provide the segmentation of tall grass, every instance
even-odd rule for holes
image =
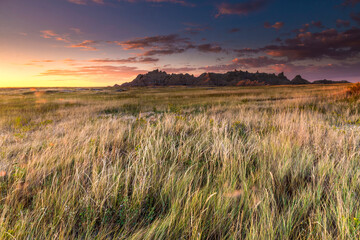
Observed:
[[[360,104],[358,100],[349,101],[344,94],[344,85],[331,86],[230,88],[208,89],[136,89],[121,93],[106,92],[102,94],[88,93],[52,93],[41,97],[47,101],[36,102],[35,96],[18,91],[1,93],[0,134],[0,238],[5,239],[259,239],[358,239],[360,235]]]

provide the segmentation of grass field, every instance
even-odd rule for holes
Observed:
[[[355,97],[345,97],[346,85],[308,85],[301,86],[244,87],[234,88],[163,88],[133,89],[122,92],[106,89],[0,89],[0,239],[244,239],[360,239],[360,100]]]

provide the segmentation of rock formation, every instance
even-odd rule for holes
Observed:
[[[291,80],[291,84],[299,85],[300,84],[310,84],[310,82],[302,78],[301,75],[297,75],[296,77]]]
[[[271,85],[279,85],[302,84],[310,84],[310,82],[304,79],[299,75],[290,81],[283,73],[276,74],[260,73],[259,72],[253,73],[246,71],[238,71],[236,70],[225,73],[204,73],[197,77],[187,74],[168,74],[163,71],[155,70],[144,74],[140,74],[131,82],[125,83],[118,87],[135,87],[158,86],[181,86],[179,85],[188,86],[248,86]],[[348,81],[341,81],[337,82],[328,80],[321,80],[313,82],[316,84],[341,83],[345,83]]]
[[[124,87],[132,87],[137,86],[135,87],[154,86],[168,86],[173,85],[171,86],[178,85],[193,85],[196,80],[196,79],[193,75],[185,74],[168,74],[163,71],[155,70],[146,74],[140,74],[131,82],[122,84],[121,86]]]
[[[141,74],[136,77],[132,82],[122,84],[121,87],[134,87],[157,86],[174,86],[178,85],[203,86],[234,86],[257,85],[282,85],[291,84],[291,82],[285,77],[283,73],[278,74],[256,73],[250,73],[247,71],[231,71],[223,74],[221,73],[204,73],[197,77],[193,75],[185,74],[168,74],[163,71],[155,70],[146,74]]]

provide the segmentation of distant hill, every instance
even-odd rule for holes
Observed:
[[[346,83],[351,83],[345,80],[340,81],[336,81],[324,79],[325,80],[318,80],[311,82],[314,84],[331,84]]]
[[[283,85],[306,84],[310,84],[310,82],[304,79],[299,74],[291,81],[282,73],[278,74],[260,73],[259,72],[253,73],[246,71],[230,71],[226,73],[204,73],[197,77],[189,74],[168,74],[163,71],[155,70],[144,74],[140,74],[132,81],[121,85],[121,87],[136,87],[157,86],[249,86],[272,85]],[[315,84],[341,83],[335,81],[327,80],[314,81]],[[342,84],[348,81],[341,81]],[[120,87],[117,83],[115,87]]]

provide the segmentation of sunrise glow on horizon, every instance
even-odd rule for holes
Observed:
[[[204,72],[227,72],[235,69],[253,72],[284,73],[289,79],[298,74],[311,81],[322,79],[360,81],[360,0],[301,1],[271,0],[228,0],[224,1],[160,0],[54,0],[50,1],[36,0],[2,0],[0,6],[0,87],[94,87],[109,86],[130,81],[138,75],[157,69],[163,70],[169,73],[186,73],[198,75]]]

